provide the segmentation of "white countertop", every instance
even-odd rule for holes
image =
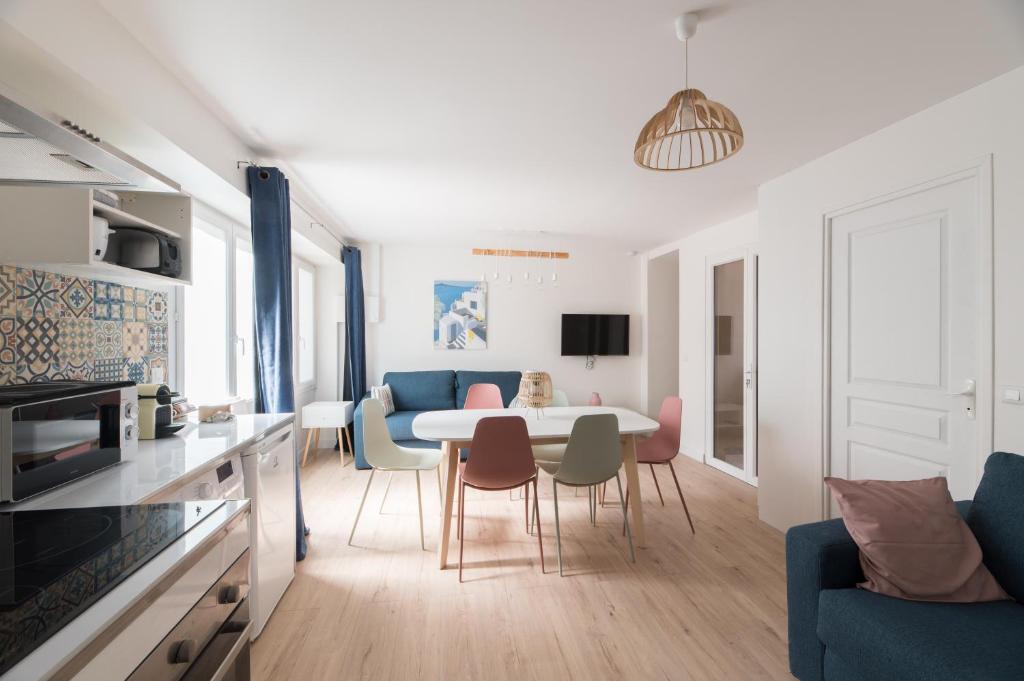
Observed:
[[[526,421],[530,439],[559,438],[568,438],[575,420],[580,416],[592,414],[613,414],[617,416],[620,434],[648,434],[659,430],[658,422],[636,412],[619,407],[577,406],[573,407],[546,407],[538,414],[537,410],[521,408],[511,409],[468,409],[425,412],[416,416],[412,422],[413,433],[418,439],[430,441],[471,441],[477,422],[482,418],[494,416],[522,416]]]
[[[294,419],[292,413],[239,415],[231,422],[216,424],[189,423],[182,432],[166,438],[140,441],[136,447],[126,453],[121,463],[69,484],[8,507],[13,510],[48,508],[68,508],[113,505],[127,505],[140,503],[204,470],[208,469],[231,454],[243,450]]]

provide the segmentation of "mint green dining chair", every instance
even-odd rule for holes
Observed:
[[[556,542],[560,576],[564,576],[561,543],[558,497],[558,485],[576,488],[587,487],[590,500],[590,518],[592,523],[596,521],[596,487],[614,478],[617,484],[624,519],[626,524],[631,560],[635,562],[635,551],[626,513],[625,501],[618,472],[622,464],[618,419],[614,414],[592,414],[578,417],[574,422],[568,443],[564,447],[564,453],[559,461],[548,461],[534,458],[537,466],[552,476],[555,519],[556,525]]]

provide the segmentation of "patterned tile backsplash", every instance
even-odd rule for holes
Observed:
[[[149,381],[154,367],[167,371],[168,365],[168,302],[166,293],[11,266],[0,266],[0,384],[20,383],[56,379]]]

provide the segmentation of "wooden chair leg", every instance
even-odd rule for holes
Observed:
[[[416,480],[416,485],[418,508],[419,524],[421,543],[421,550],[425,550],[423,512],[421,492],[420,475],[420,470],[415,470]]]
[[[443,496],[441,475],[440,464],[436,469],[438,486],[439,500],[443,508]]]
[[[371,468],[371,472],[368,480],[353,523],[348,541],[348,545],[351,546],[355,531],[372,482],[375,471],[376,470]]]
[[[536,476],[533,480],[534,492],[534,516],[537,520],[536,524],[537,530],[538,543],[540,554],[542,574],[546,573],[544,558],[542,534],[541,526],[539,520],[539,495],[537,486],[538,482]]]
[[[304,467],[306,464],[309,451],[312,439],[313,433],[313,429],[307,429],[307,435],[301,461],[300,466]]]
[[[382,514],[384,506],[394,475],[394,472],[389,472],[389,476],[386,485],[385,490],[380,503],[378,514]]]
[[[682,491],[673,467],[670,460],[668,464],[672,474],[676,487],[690,526],[692,534],[695,534],[695,528],[691,517]]]
[[[554,509],[556,525],[556,546],[559,569],[559,575],[564,576],[563,572],[562,551],[560,539],[560,526],[558,502],[557,491],[557,480],[553,479],[553,487]]]
[[[458,498],[456,501],[456,512],[457,516],[456,525],[457,539],[461,539],[463,520],[464,520],[460,510],[462,507],[462,495],[464,491],[464,487],[461,481],[461,476],[458,481]]]
[[[524,492],[524,507],[525,525],[528,535],[530,532],[530,526],[529,509],[530,505],[529,500],[530,500],[529,489],[529,483],[523,484]]]
[[[629,541],[630,553],[632,562],[636,563],[635,551],[632,539],[631,529],[629,528],[628,520],[626,498],[623,498],[621,482],[618,473],[616,473],[616,481],[623,513],[624,523],[626,529],[626,533]]]
[[[629,496],[629,491],[627,487],[623,503],[628,510]],[[627,529],[627,525],[624,521],[622,532],[622,535],[625,536]]]
[[[659,498],[662,506],[666,505],[665,504],[660,487],[656,474],[655,469],[653,464],[649,464],[649,465]]]
[[[460,487],[458,513],[459,543],[459,582],[463,582],[463,566],[464,544],[464,533],[463,529],[464,517],[464,493],[465,483],[460,483]]]

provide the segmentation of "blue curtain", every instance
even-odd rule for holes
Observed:
[[[292,371],[292,302],[290,205],[288,180],[277,168],[248,167],[247,177],[251,206],[252,240],[254,264],[254,305],[256,360],[256,413],[282,413],[295,411]],[[298,464],[296,456],[296,560],[304,560],[307,549]]]
[[[357,406],[367,390],[366,377],[364,294],[360,250],[355,247],[347,246],[342,249],[342,260],[345,266],[345,293],[346,299],[345,354],[343,400],[354,402]]]

